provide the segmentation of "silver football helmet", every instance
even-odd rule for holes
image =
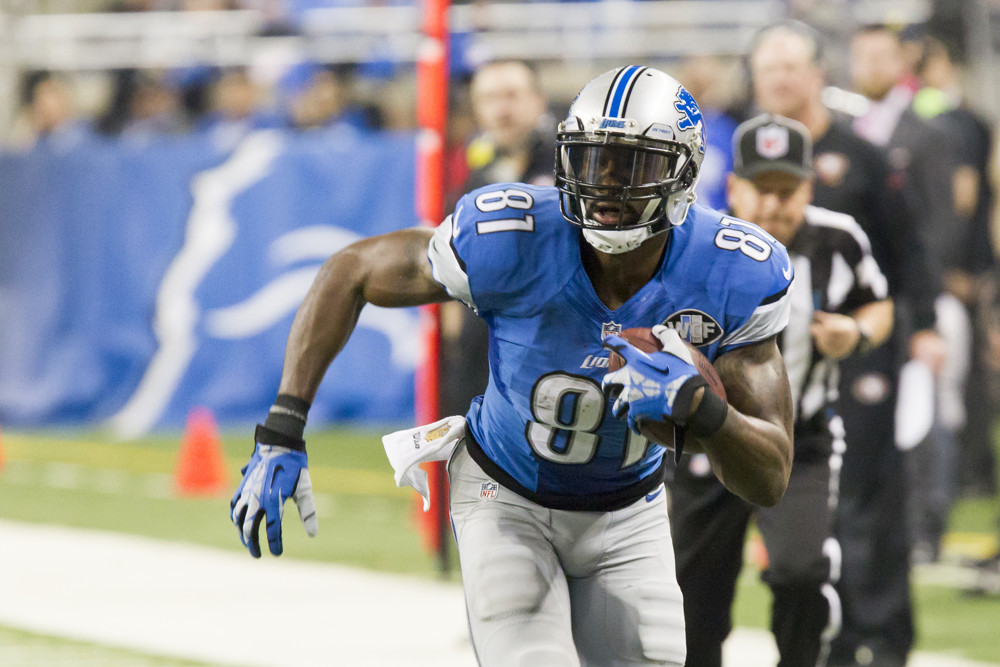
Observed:
[[[556,184],[561,193],[560,204],[562,215],[571,223],[582,227],[586,240],[599,251],[615,254],[635,249],[648,238],[683,222],[695,198],[694,188],[706,147],[701,111],[691,94],[674,78],[652,67],[627,66],[606,72],[583,87],[571,105],[566,120],[560,123],[557,134]]]

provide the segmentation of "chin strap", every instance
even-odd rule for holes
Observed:
[[[677,199],[675,194],[669,198],[667,208],[667,216],[673,226],[679,226],[684,222],[691,206],[696,201],[696,195],[693,190],[688,191],[683,191],[679,193],[683,196]]]
[[[583,228],[583,235],[586,241],[598,251],[608,254],[619,254],[636,249],[653,235],[648,226],[643,228],[628,230],[605,231],[592,228]]]

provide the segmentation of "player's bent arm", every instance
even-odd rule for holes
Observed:
[[[793,449],[793,408],[790,388],[785,367],[774,337],[764,341],[737,349],[720,356],[714,364],[726,390],[729,407],[723,427],[709,436],[697,439],[709,458],[715,474],[730,491],[756,505],[772,506],[778,502],[786,489],[791,469]]]
[[[313,400],[327,368],[353,332],[362,308],[368,303],[383,307],[404,307],[450,300],[447,290],[433,279],[427,252],[433,229],[413,228],[390,233],[358,241],[330,257],[321,268],[294,319],[287,343],[279,393],[295,396],[309,402]]]

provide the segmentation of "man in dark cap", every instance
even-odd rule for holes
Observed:
[[[755,507],[727,491],[712,474],[709,460],[700,454],[682,458],[672,484],[672,525],[677,553],[678,580],[683,591],[688,648],[687,667],[720,667],[723,642],[732,627],[730,610],[743,560],[744,539],[751,517],[755,518],[769,556],[761,576],[773,592],[772,625],[783,665],[822,665],[838,628],[839,604],[834,585],[839,567],[839,547],[833,535],[833,514],[837,499],[837,473],[844,447],[842,423],[833,413],[839,360],[884,342],[893,327],[892,302],[887,297],[887,282],[872,255],[868,238],[853,217],[809,205],[813,195],[812,142],[807,128],[794,120],[765,114],[739,125],[734,136],[734,173],[728,178],[727,197],[735,226],[751,221],[787,247],[794,278],[790,288],[791,308],[789,326],[779,337],[795,404],[794,461],[787,493],[773,508]]]

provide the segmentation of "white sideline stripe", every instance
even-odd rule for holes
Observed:
[[[467,636],[463,594],[459,585],[286,558],[253,560],[247,555],[211,548],[105,532],[0,520],[0,624],[20,629],[184,659],[246,667],[283,667],[287,665],[343,664],[361,667],[472,667],[476,664]],[[772,636],[764,630],[735,629],[724,647],[725,665],[744,667],[773,667],[778,658]],[[915,653],[908,667],[999,667],[950,657]]]
[[[725,642],[723,664],[727,667],[774,667],[778,661],[778,653],[773,637],[769,632],[757,629],[737,628]],[[975,662],[952,656],[921,652],[911,653],[906,667],[999,667],[994,663]]]
[[[130,648],[149,653],[244,667],[324,664],[465,667],[476,664],[467,638],[463,596],[459,586],[394,575],[375,574],[346,567],[269,557],[256,561],[245,555],[216,549],[87,530],[0,521],[0,624],[36,632]]]

